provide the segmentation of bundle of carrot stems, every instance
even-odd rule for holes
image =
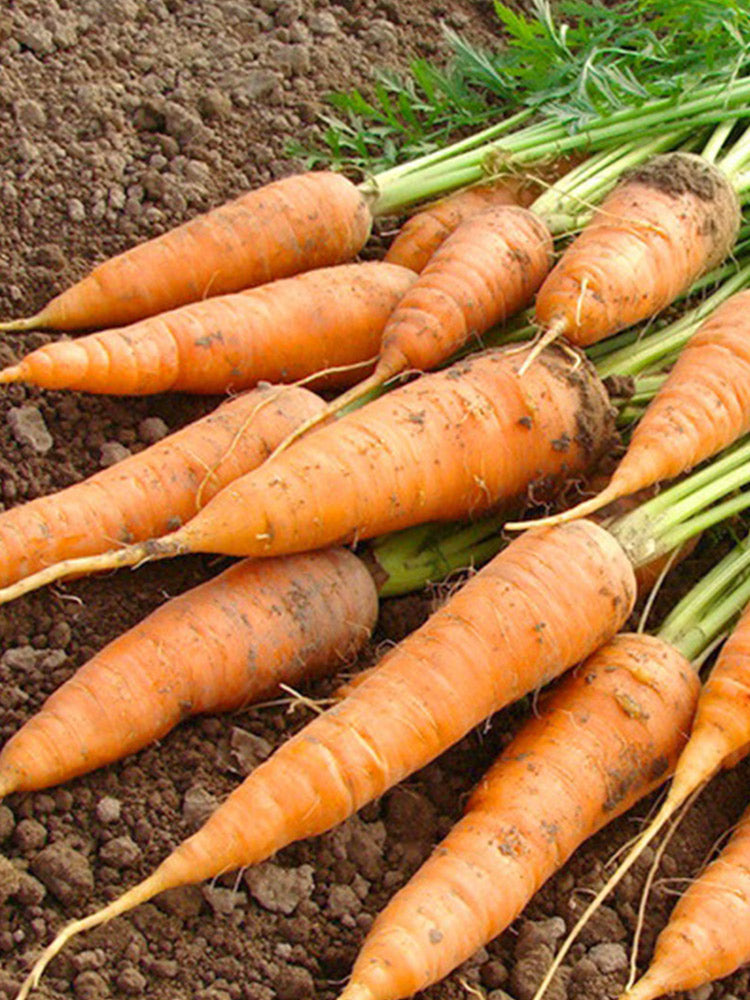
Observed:
[[[746,639],[750,576],[746,538],[705,574],[652,634],[623,631],[632,614],[702,533],[737,534],[750,500],[750,238],[740,211],[750,192],[750,83],[743,51],[724,70],[674,93],[572,119],[527,106],[467,139],[352,183],[341,172],[313,171],[276,182],[103,263],[33,316],[1,325],[10,334],[38,328],[96,333],[51,341],[0,372],[0,382],[122,395],[177,391],[232,394],[207,417],[82,483],[0,513],[0,603],[63,579],[201,551],[241,558],[220,575],[163,606],[84,665],[0,751],[0,795],[46,788],[135,752],[191,714],[234,710],[351,663],[376,625],[379,599],[415,590],[468,566],[475,571],[415,632],[338,692],[334,703],[257,767],[218,810],[144,881],[61,931],[35,961],[18,997],[24,997],[70,938],[172,888],[260,862],[291,842],[329,829],[440,754],[504,706],[557,681],[476,789],[459,824],[375,921],[342,995],[348,1000],[399,1000],[440,980],[508,925],[583,840],[675,774],[662,809],[612,880],[612,886],[693,794],[750,747]],[[721,918],[748,928],[746,819],[706,880],[721,883],[719,904],[699,880],[686,894],[657,947],[653,968],[625,996],[643,1000],[706,983],[750,959],[750,931],[727,948]],[[354,263],[376,220],[418,206],[380,261]],[[590,477],[618,440],[625,442],[619,464],[596,491]],[[704,665],[729,634],[702,688]],[[169,277],[161,263],[176,256],[182,267]],[[567,944],[536,995],[545,991]]]

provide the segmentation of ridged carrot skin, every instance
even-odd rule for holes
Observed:
[[[697,676],[683,656],[658,639],[645,635],[619,634],[564,679],[504,751],[470,798],[463,818],[377,918],[362,947],[341,1000],[400,1000],[438,981],[511,924],[541,886],[585,840],[666,779],[686,738],[700,685]]]
[[[492,183],[461,190],[422,209],[406,221],[391,244],[385,256],[385,261],[407,267],[416,272],[422,271],[440,245],[467,219],[489,208],[504,205],[515,205],[528,208],[539,192],[539,184],[527,177],[511,175]]]
[[[393,391],[300,440],[224,490],[179,532],[163,539],[168,550],[220,552],[229,555],[265,556],[312,549],[374,536],[429,520],[454,520],[488,511],[500,502],[524,493],[532,482],[565,477],[590,465],[609,441],[611,412],[605,390],[586,362],[558,349],[546,354],[522,379],[517,374],[526,352],[497,349],[474,356]]]
[[[544,222],[530,211],[516,206],[503,205],[480,213],[464,221],[441,245],[393,313],[384,330],[379,361],[371,378],[383,382],[404,369],[431,370],[465,344],[528,305],[547,274],[552,262],[552,238]]]
[[[344,548],[260,561],[242,561],[216,577],[160,606],[141,623],[113,641],[76,672],[8,742],[0,754],[0,795],[38,789],[64,781],[130,754],[166,734],[180,720],[194,714],[235,710],[276,692],[281,681],[290,684],[331,672],[348,663],[370,634],[377,618],[378,598],[375,583],[362,561]]]
[[[301,422],[324,408],[324,402],[305,388],[264,386],[222,404],[214,412],[130,457],[56,493],[43,496],[0,513],[0,577],[3,587],[62,559],[102,553],[117,545],[160,536],[192,518],[200,507],[231,482],[262,463],[280,441]]]
[[[494,711],[554,678],[612,637],[625,621],[634,603],[635,582],[631,564],[613,536],[593,522],[583,521],[521,535],[481,570],[418,630],[388,654],[379,670],[341,702],[313,720],[249,775],[195,835],[184,842],[147,878],[101,910],[65,928],[39,959],[19,996],[25,996],[46,965],[73,935],[113,918],[164,890],[262,861],[291,842],[327,830],[441,753]],[[561,587],[560,567],[565,567],[565,587]]]
[[[647,971],[636,984],[623,994],[620,1000],[652,1000],[667,993],[693,989],[731,974],[750,960],[750,811],[746,811],[724,850],[695,881],[691,882],[675,907],[666,926],[658,937],[653,958]]]
[[[307,378],[318,371],[344,366],[348,371],[331,371],[315,383],[323,387],[349,386],[368,372],[367,362],[376,359],[385,323],[417,275],[407,269],[379,261],[322,268],[246,291],[186,305],[125,327],[111,329],[72,340],[56,340],[28,354],[19,363],[0,372],[0,382],[24,381],[49,389],[71,389],[96,393],[140,395],[171,390],[210,394],[248,389],[260,382],[287,383]]]
[[[66,330],[122,325],[210,296],[233,292],[309,270],[352,260],[368,239],[372,218],[365,199],[357,187],[340,174],[324,171],[295,175],[263,186],[100,264],[86,277],[50,301],[42,311],[29,319],[1,325],[0,329],[24,329],[44,327]]]
[[[541,326],[564,336],[579,346],[586,346],[658,312],[689,287],[694,280],[727,257],[735,241],[741,220],[738,200],[733,189],[721,171],[691,153],[673,153],[658,157],[630,174],[605,199],[589,224],[566,250],[541,287],[536,298],[536,319]]]

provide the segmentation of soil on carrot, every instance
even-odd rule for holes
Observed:
[[[0,18],[0,315],[29,315],[99,260],[242,192],[300,167],[286,152],[289,139],[311,140],[326,91],[370,85],[373,66],[402,67],[415,56],[439,57],[442,24],[490,44],[493,28],[492,5],[482,0],[339,0],[119,0],[10,0]],[[258,868],[168,894],[73,943],[48,969],[38,996],[89,999],[146,995],[158,1000],[296,1000],[334,997],[374,916],[457,818],[469,790],[533,705],[529,702],[496,716],[433,764],[325,836],[293,846]],[[336,683],[328,680],[306,690],[306,698],[228,716],[190,720],[154,747],[95,774],[37,794],[13,795],[0,808],[0,995],[12,996],[39,950],[63,924],[112,898],[150,871],[247,773],[330,696]],[[227,560],[195,556],[40,592],[0,610],[0,735],[5,741],[77,666],[164,600],[222,570]],[[42,392],[17,385],[4,389],[0,398],[0,502],[7,507],[62,487],[153,442],[215,406],[217,400],[179,396],[121,399]],[[641,826],[647,803],[595,838],[541,891],[518,924],[428,994],[436,1000],[485,993],[493,1000],[528,1000],[554,946],[602,877],[605,861]],[[596,1000],[614,996],[623,981],[645,861],[586,930],[549,997]],[[743,806],[748,767],[717,780],[667,849],[642,939],[646,956],[683,879],[691,877]],[[377,633],[358,666],[365,666],[420,623],[445,590],[384,603]],[[3,365],[50,337],[39,333],[5,338],[0,345]],[[692,999],[747,996],[748,973],[740,973]],[[683,584],[704,564],[697,553],[680,573]]]

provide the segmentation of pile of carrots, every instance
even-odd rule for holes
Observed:
[[[731,254],[741,222],[738,154],[717,163],[679,150],[661,155],[622,179],[555,263],[554,235],[517,176],[447,199],[411,219],[382,262],[354,263],[373,224],[366,194],[340,175],[322,171],[281,180],[101,265],[32,318],[7,322],[1,329],[106,330],[53,341],[0,372],[0,382],[118,394],[162,392],[240,393],[201,421],[82,483],[0,514],[0,602],[66,577],[196,552],[243,557],[217,578],[163,607],[86,663],[0,751],[0,795],[48,787],[136,751],[193,713],[229,711],[350,662],[375,627],[379,580],[363,541],[430,522],[473,519],[530,499],[550,501],[572,480],[590,474],[614,441],[614,410],[606,388],[581,349],[653,316]],[[636,602],[638,569],[708,523],[700,506],[678,519],[689,494],[674,501],[669,529],[630,514],[611,523],[582,517],[633,491],[677,477],[731,445],[750,430],[750,349],[744,345],[748,291],[726,302],[693,338],[636,430],[622,466],[599,499],[557,515],[514,538],[418,629],[253,772],[197,833],[172,852],[146,880],[62,931],[38,959],[18,996],[24,997],[68,939],[170,889],[262,861],[292,841],[324,832],[434,758],[490,715],[575,667],[483,780],[462,822],[375,924],[344,994],[348,1000],[400,1000],[442,977],[506,926],[580,841],[668,778],[681,753],[693,715],[712,711],[711,690],[745,680],[723,678],[742,641],[733,638],[704,697],[681,640],[621,634]],[[490,331],[532,305],[540,330],[535,341],[469,353]],[[722,746],[701,782],[748,746],[749,721]],[[733,490],[747,481],[744,457],[726,490],[727,515],[743,509]],[[163,281],[161,261],[179,259],[176,279]],[[500,878],[508,897],[501,909],[490,887]],[[346,393],[325,403],[308,386]],[[660,995],[634,989],[631,1000]]]

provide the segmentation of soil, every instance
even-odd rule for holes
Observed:
[[[493,28],[492,5],[484,0],[339,0],[118,0],[9,0],[0,15],[0,311],[3,316],[31,314],[99,260],[248,189],[300,167],[286,152],[288,139],[311,141],[326,91],[370,84],[374,66],[403,67],[413,57],[442,57],[442,24],[489,43]],[[48,969],[38,996],[87,999],[144,995],[173,1000],[296,1000],[335,997],[374,916],[458,817],[466,795],[528,709],[525,704],[499,714],[435,762],[331,833],[290,847],[257,869],[168,894],[72,944]],[[0,995],[13,996],[33,958],[61,925],[108,900],[149,872],[261,758],[310,717],[311,707],[300,702],[250,709],[234,716],[188,721],[159,744],[115,766],[39,794],[13,795],[0,808]],[[228,561],[207,557],[176,560],[35,594],[0,610],[0,736],[6,740],[75,668],[161,602],[218,572]],[[217,400],[172,396],[118,400],[11,387],[0,398],[0,499],[6,507],[72,483],[210,410]],[[554,943],[600,880],[608,857],[638,829],[649,807],[647,802],[592,840],[535,898],[523,919],[428,994],[436,1000],[483,992],[493,1000],[528,1000]],[[749,771],[742,767],[715,782],[669,845],[651,902],[642,948],[645,957],[683,879],[691,878],[742,807]],[[597,1000],[615,996],[621,986],[644,867],[639,868],[592,921],[550,997]],[[383,602],[379,627],[360,666],[420,623],[435,595]],[[748,973],[691,994],[692,1000],[748,996]],[[0,348],[3,363],[49,338],[39,333],[6,338]],[[325,699],[332,685],[322,681],[306,691],[312,699]],[[681,576],[688,580],[699,552]]]

